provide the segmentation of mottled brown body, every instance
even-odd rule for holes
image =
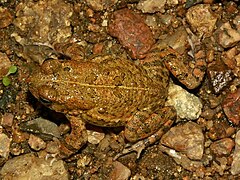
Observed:
[[[71,124],[76,124],[76,117],[80,121],[85,122],[99,126],[106,126],[111,127],[122,126],[126,126],[125,134],[128,140],[133,141],[147,137],[155,132],[160,127],[164,124],[165,120],[162,119],[162,116],[157,114],[162,107],[164,107],[168,89],[168,81],[169,75],[168,71],[165,67],[163,62],[159,61],[151,62],[151,58],[157,58],[149,56],[149,61],[142,65],[138,65],[131,61],[125,58],[112,56],[100,56],[85,62],[80,62],[71,60],[67,61],[51,60],[46,61],[39,67],[34,70],[29,80],[30,91],[35,97],[43,102],[50,108],[58,112],[64,113],[70,120]],[[86,129],[81,127],[81,131]],[[73,123],[70,119],[74,119]]]

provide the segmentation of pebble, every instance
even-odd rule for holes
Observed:
[[[33,149],[37,151],[42,150],[40,149],[45,149],[46,147],[46,143],[40,138],[31,134],[30,133],[30,137],[28,141],[29,146]]]
[[[64,162],[61,160],[57,160],[53,161],[50,159],[47,160],[43,158],[39,158],[30,153],[31,154],[20,155],[22,156],[15,157],[6,162],[0,171],[1,176],[5,179],[16,179],[21,180],[25,179],[38,180],[51,179],[55,179],[68,180],[69,175],[67,170],[64,165]]]
[[[187,0],[186,3],[185,7],[188,8],[189,8],[197,4],[202,2],[204,0]]]
[[[240,41],[240,27],[237,27],[237,29],[235,29],[231,26],[230,22],[227,22],[223,24],[219,29],[218,35],[217,38],[218,42],[222,47],[227,48],[233,47],[234,45]]]
[[[227,68],[234,69],[236,67],[237,63],[235,58],[236,58],[238,51],[236,47],[234,47],[230,49],[224,52],[223,51],[222,58],[223,62],[229,67]]]
[[[192,94],[191,94],[178,85],[170,84],[169,87],[168,98],[166,102],[167,107],[168,106],[172,106],[176,109],[177,113],[178,116],[182,119],[192,120],[196,119],[200,116],[202,107],[202,104],[199,98]]]
[[[114,5],[119,1],[117,0],[86,0],[86,2],[93,10],[97,11],[101,11],[105,9],[107,9]]]
[[[239,130],[236,134],[235,141],[235,148],[233,154],[233,161],[231,165],[231,170],[230,170],[233,175],[236,175],[240,173],[240,132]]]
[[[2,116],[1,123],[0,124],[4,127],[11,127],[13,123],[13,121],[14,115],[11,113],[6,113]]]
[[[58,126],[54,123],[46,119],[44,119],[40,117],[30,121],[25,122],[21,124],[20,125],[20,129],[23,131],[25,131],[39,135],[42,138],[48,140],[53,138],[51,137],[55,137],[59,138],[60,136],[60,132]]]
[[[213,161],[212,170],[213,168],[216,172],[214,173],[218,172],[221,176],[225,173],[224,171],[228,169],[227,162],[228,164],[228,161],[226,157],[224,157],[218,158],[217,156],[216,161]],[[224,179],[228,179],[230,178],[226,178]]]
[[[229,85],[233,78],[232,79],[232,75],[233,77],[231,69],[227,68],[227,66],[222,63],[223,62],[218,61],[217,62],[210,65],[207,70],[207,74],[211,84],[215,93],[216,94],[217,94],[222,90]]]
[[[189,39],[186,29],[182,26],[181,26],[177,28],[176,31],[171,34],[170,34],[165,38],[158,42],[158,44],[164,47],[166,43],[167,48],[169,46],[173,48],[175,50],[181,54],[184,54],[186,52],[188,45],[189,47],[188,37]],[[166,20],[167,19],[171,19],[171,17],[164,17],[165,22]],[[169,20],[169,22],[167,24],[171,22],[171,20]],[[178,63],[180,63],[179,60]]]
[[[139,169],[138,172],[140,172],[142,176],[143,176],[147,179],[173,179],[174,175],[177,171],[177,167],[176,164],[172,158],[161,151],[158,147],[159,146],[152,146],[152,147],[145,151],[143,155],[139,160],[139,163],[137,168]]]
[[[1,58],[0,65],[0,78],[1,78],[7,74],[9,69],[11,65],[11,63],[8,57],[5,53],[1,53],[0,51],[0,60]]]
[[[187,13],[186,14],[186,18],[188,22],[191,26],[194,32],[198,32],[199,35],[209,36],[211,35],[213,31],[218,18],[217,19],[217,15],[212,12],[209,4],[199,4],[188,9]]]
[[[204,169],[203,164],[203,162],[198,160],[193,160],[189,159],[186,155],[180,152],[178,152],[170,148],[168,148],[162,145],[158,145],[158,148],[163,152],[164,152],[173,158],[176,163],[181,165],[184,169],[194,172],[196,172],[200,171],[200,172]]]
[[[166,134],[165,133],[161,139],[162,144],[181,152],[182,152],[187,155],[190,159],[195,160],[199,160],[202,158],[204,149],[204,135],[203,135],[201,127],[197,124],[193,122],[188,122],[186,123],[178,126],[172,127]]]
[[[123,9],[116,11],[113,13],[113,17],[110,23],[108,29],[111,36],[116,37],[123,46],[129,51],[130,55],[133,59],[140,58],[144,58],[154,43],[155,42],[150,28],[146,25],[143,17],[136,13],[128,9]]]
[[[129,169],[121,163],[117,161],[114,161],[113,164],[113,170],[111,171],[109,179],[120,180],[128,180],[131,174],[131,173],[130,169]]]
[[[12,23],[13,17],[10,12],[7,8],[0,7],[0,29],[3,28],[7,27],[8,26]]]
[[[216,120],[211,122],[213,122],[213,124],[211,128],[210,126],[209,132],[207,134],[210,139],[215,141],[216,140],[222,139],[225,138],[232,136],[235,132],[235,128],[229,125],[227,121],[220,121]]]
[[[10,150],[10,144],[12,140],[6,135],[6,134],[2,133],[0,135],[0,157],[2,157],[6,159],[8,158]]]
[[[222,105],[224,112],[225,113],[227,117],[230,122],[236,125],[239,125],[240,119],[240,89],[239,87],[236,91],[236,92],[228,94],[228,95],[223,102]]]
[[[85,156],[80,156],[77,161],[77,167],[79,168],[80,167],[84,167],[89,165],[92,160],[92,157],[88,155],[83,155]]]
[[[46,148],[46,152],[50,154],[59,154],[60,152],[60,148],[59,150],[60,146],[60,142],[56,139],[53,139],[56,141],[51,141],[47,143]]]
[[[101,128],[97,128],[97,126],[95,131],[95,129],[91,130],[87,130],[88,138],[88,142],[92,144],[99,144],[100,141],[105,137],[105,133],[103,132]]]
[[[144,13],[151,13],[160,12],[158,11],[163,12],[165,4],[166,4],[166,0],[140,0],[140,1],[137,6],[137,9],[141,10]]]
[[[211,151],[218,157],[229,155],[231,153],[232,149],[234,146],[235,145],[233,140],[230,138],[225,138],[220,140],[219,140],[212,143],[210,146]]]

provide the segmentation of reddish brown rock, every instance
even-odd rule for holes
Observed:
[[[201,159],[203,155],[204,145],[204,138],[201,127],[197,124],[193,122],[187,122],[185,124],[173,127],[165,134],[163,136],[161,140],[161,143],[165,145],[178,151],[182,152],[187,155],[190,159],[195,160],[199,160]]]
[[[240,88],[238,89],[237,90],[237,91],[228,95],[223,102],[222,107],[223,105],[223,109],[227,117],[230,122],[236,125],[239,125],[240,117]]]
[[[230,126],[226,121],[212,121],[214,122],[213,126],[209,129],[208,135],[210,139],[214,140],[218,140],[220,139],[229,137],[235,133],[235,128]]]
[[[6,113],[2,116],[1,125],[5,127],[8,126],[6,127],[11,127],[13,123],[13,121],[14,115],[11,113]]]
[[[9,59],[5,53],[0,53],[0,78],[1,78],[7,74],[9,69],[11,65],[11,63]]]
[[[237,50],[237,48],[235,47],[233,48],[232,48],[227,51],[223,52],[222,57],[223,62],[231,69],[234,69],[236,67],[237,63],[235,59],[235,55],[236,57],[238,53]]]
[[[125,166],[121,163],[117,161],[113,162],[113,167],[114,165],[112,172],[110,174],[110,179],[121,180],[125,180],[129,179],[130,175],[131,175],[131,171]]]
[[[154,41],[152,33],[150,29],[145,23],[143,18],[138,14],[128,9],[124,9],[116,11],[113,14],[113,18],[108,27],[110,35],[117,37],[117,38],[122,45],[130,52],[131,57],[135,59],[138,58],[144,58],[149,49],[151,48],[154,43]]]
[[[220,140],[219,140],[212,143],[210,147],[211,150],[216,156],[220,157],[225,155],[229,155],[231,153],[232,149],[233,148],[235,144],[233,140],[230,138],[225,138]]]

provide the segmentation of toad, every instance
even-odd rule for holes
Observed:
[[[33,71],[29,79],[29,88],[31,93],[44,104],[51,109],[65,114],[71,125],[71,133],[64,138],[61,148],[64,154],[69,155],[80,149],[87,140],[87,135],[85,125],[87,123],[102,127],[116,127],[121,126],[125,127],[124,134],[125,138],[130,142],[138,142],[130,148],[124,150],[120,155],[133,151],[137,151],[139,156],[142,149],[160,139],[162,135],[173,123],[175,116],[175,112],[173,108],[169,107],[165,107],[165,101],[168,93],[169,73],[163,62],[164,57],[160,53],[152,52],[144,60],[137,64],[126,57],[122,57],[111,55],[99,56],[82,62],[71,60],[63,60],[55,59],[47,60]]]

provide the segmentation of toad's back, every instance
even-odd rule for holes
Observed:
[[[95,58],[94,60],[87,62],[67,61],[61,62],[57,60],[50,60],[45,62],[42,66],[32,73],[30,80],[30,90],[35,97],[44,101],[47,101],[50,108],[69,115],[79,115],[81,116],[90,123],[102,126],[115,126],[124,125],[125,123],[131,115],[139,110],[144,110],[153,111],[157,108],[164,106],[164,104],[167,92],[168,80],[168,74],[163,64],[159,64],[158,68],[149,66],[144,67],[136,64],[129,60],[114,58],[106,56],[105,58]],[[158,72],[154,74],[153,72]]]

